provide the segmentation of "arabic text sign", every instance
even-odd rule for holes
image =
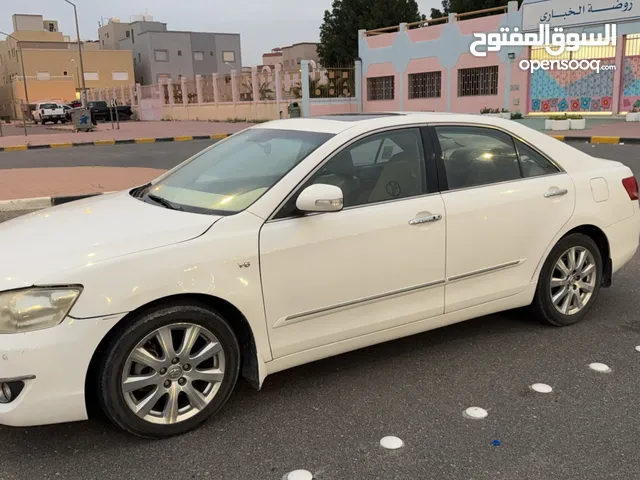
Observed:
[[[610,0],[591,0],[587,1],[577,0],[549,0],[523,5],[523,31],[537,30],[540,23],[547,23],[552,26],[564,26],[619,22],[640,17],[640,0],[626,0],[622,1]]]
[[[567,51],[572,52],[576,51],[582,46],[595,46],[616,45],[617,31],[616,25],[605,24],[605,33],[571,33],[564,33],[563,27],[556,27],[552,30],[549,24],[539,24],[538,32],[531,32],[523,33],[516,27],[512,30],[508,27],[501,27],[499,33],[488,33],[480,32],[472,34],[475,39],[470,46],[470,53],[476,57],[486,57],[487,52],[498,52],[502,47],[535,46],[544,46],[546,51],[553,56],[558,56]],[[479,51],[478,47],[485,47]]]

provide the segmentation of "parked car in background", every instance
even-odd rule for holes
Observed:
[[[59,122],[66,123],[65,110],[60,104],[53,102],[44,102],[42,103],[38,103],[33,113],[33,119],[36,124],[40,123],[44,124],[47,122],[52,122],[57,124]]]
[[[92,117],[99,121],[111,121],[111,115],[113,115],[113,120],[116,120],[116,108],[119,121],[120,120],[129,120],[133,114],[131,107],[127,105],[112,108],[112,112],[110,112],[109,104],[105,101],[88,101],[88,107],[91,111]]]
[[[71,122],[72,120],[71,113],[71,109],[75,108],[68,104],[64,104],[66,105],[62,105],[63,111],[64,109],[65,120]]]

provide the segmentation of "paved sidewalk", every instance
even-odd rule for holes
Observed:
[[[583,130],[549,131],[544,132],[556,136],[564,136],[565,140],[569,140],[573,137],[608,137],[624,139],[640,139],[640,122],[627,122],[623,121],[613,123],[590,126],[587,119],[587,128]],[[619,143],[617,141],[613,143]]]
[[[204,122],[188,121],[180,122],[176,121],[168,122],[159,121],[155,122],[133,122],[129,121],[120,123],[120,130],[111,130],[111,124],[99,124],[97,130],[93,132],[73,132],[71,127],[66,127],[66,131],[56,131],[50,130],[45,134],[37,134],[25,136],[14,135],[0,138],[0,148],[17,147],[28,145],[51,145],[55,148],[69,146],[75,143],[109,142],[121,140],[146,140],[161,138],[165,139],[172,138],[189,139],[194,136],[208,136],[218,134],[230,134],[244,129],[255,124],[244,123]]]
[[[148,182],[166,171],[161,169],[129,167],[60,167],[56,168],[26,168],[1,170],[0,179],[0,201],[18,199],[45,197],[70,196],[108,192],[121,190]]]

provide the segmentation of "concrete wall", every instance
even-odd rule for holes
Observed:
[[[157,83],[157,74],[169,74],[174,81],[179,81],[180,76],[190,78],[194,77],[193,62],[191,43],[191,35],[187,32],[169,32],[148,32],[142,35],[149,38],[151,72],[152,78],[149,80],[145,80],[145,83]],[[155,50],[166,50],[168,53],[168,62],[155,61]]]
[[[282,110],[282,118],[287,118],[287,109],[285,103],[278,104],[274,101],[261,101],[257,102],[233,102],[213,104],[193,105],[177,105],[171,106],[167,105],[163,106],[163,118],[170,120],[191,120],[226,121],[235,119],[258,120],[272,120],[280,118],[279,111]]]
[[[98,36],[102,49],[120,49],[120,40],[125,39],[128,31],[130,36],[131,34],[130,30],[131,28],[129,23],[117,22],[110,22],[98,29]]]
[[[507,47],[496,53],[490,53],[485,57],[474,57],[468,52],[473,39],[472,32],[497,32],[502,26],[522,26],[522,16],[515,2],[510,2],[508,13],[467,20],[456,20],[455,15],[450,15],[448,22],[409,30],[403,23],[398,31],[380,35],[367,36],[364,31],[359,31],[359,52],[363,65],[363,111],[408,110],[443,111],[477,113],[484,107],[497,108],[506,108],[512,111],[524,110],[527,88],[527,76],[517,72],[517,60],[508,59],[508,53],[513,53],[518,59],[524,49],[520,47]],[[498,90],[496,95],[458,97],[458,70],[463,68],[498,65]],[[441,71],[441,97],[435,98],[409,99],[408,74]],[[368,100],[367,77],[394,75],[394,100]]]
[[[215,72],[225,74],[229,73],[231,69],[241,70],[242,65],[241,48],[241,43],[240,34],[215,33],[216,59],[216,68]],[[223,54],[226,51],[234,51],[235,61],[232,68],[224,63]]]
[[[359,101],[354,98],[352,99],[311,99],[310,104],[310,115],[313,116],[327,115],[349,113],[359,113]]]
[[[194,75],[207,75],[217,71],[217,58],[215,40],[217,34],[202,32],[191,32],[190,37],[192,52],[191,51]],[[195,60],[195,54],[198,51],[203,52],[203,60]]]
[[[20,30],[29,31],[41,31],[44,29],[43,22],[43,15],[18,14],[14,14],[12,17],[13,29],[15,33]]]

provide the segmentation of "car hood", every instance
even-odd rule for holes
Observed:
[[[31,213],[0,224],[0,291],[34,285],[41,278],[54,273],[84,265],[94,264],[103,260],[186,241],[202,235],[221,217],[176,211],[144,202],[130,196],[127,191],[84,199]]]

